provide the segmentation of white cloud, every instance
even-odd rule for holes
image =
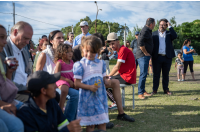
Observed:
[[[147,17],[152,17],[158,20],[162,18],[171,19],[174,15],[178,24],[180,24],[183,22],[190,22],[200,18],[199,11],[200,13],[200,2],[198,1],[163,1],[97,1],[98,8],[103,10],[99,11],[98,18],[99,19],[112,22],[117,22],[122,25],[127,24],[130,29],[137,24],[140,27],[144,27]],[[88,15],[93,22],[96,18],[97,9],[94,1],[34,1],[20,1],[16,2],[15,6],[16,14],[28,17],[37,20],[56,25],[61,26],[59,27],[42,23],[36,21],[21,17],[16,15],[16,21],[27,21],[33,26],[34,30],[34,34],[40,34],[49,33],[53,30],[57,29],[61,29],[62,27],[74,25],[78,22],[83,18],[87,17]],[[13,18],[11,14],[8,15],[0,14],[0,23],[6,26],[9,24],[12,25]],[[0,12],[8,12],[12,13],[12,2],[0,2]],[[37,42],[38,38],[43,35],[33,35],[34,42]],[[39,29],[47,29],[45,30],[37,30]]]

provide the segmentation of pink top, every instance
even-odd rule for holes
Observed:
[[[70,64],[66,64],[65,62],[60,59],[61,60],[57,60],[61,63],[61,76],[62,76],[71,80],[74,82],[73,66],[74,62],[71,60],[70,59]],[[70,86],[68,82],[63,80],[60,80],[56,82],[56,84],[59,88],[59,86],[64,84],[69,86],[70,88]]]

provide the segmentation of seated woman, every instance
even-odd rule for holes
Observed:
[[[17,68],[18,64],[18,63],[15,58],[14,61],[16,65],[13,69],[8,67],[6,73],[3,66],[3,63],[0,56],[0,58],[0,98],[0,132],[22,132],[24,131],[24,127],[22,122],[19,118],[15,117],[17,108],[16,107],[14,104],[18,105],[17,104],[14,99],[17,93],[18,88],[17,88],[11,80],[12,74]],[[1,24],[0,26],[0,52],[4,51],[3,50],[4,45],[5,46],[7,42],[6,41],[7,35],[5,27],[4,28]]]
[[[63,42],[64,42],[64,38],[63,34],[60,30],[57,30],[50,32],[48,40],[49,40],[49,44],[45,50],[41,52],[38,58],[38,60],[36,66],[36,71],[37,71],[41,70],[46,71],[51,74],[53,75],[56,64],[55,65],[54,60],[55,52],[57,48],[60,43],[64,45]],[[76,113],[78,105],[78,98],[79,94],[78,90],[72,89],[74,88],[69,88],[68,93],[68,94],[70,97],[70,98],[67,102],[67,103],[64,114],[67,117],[68,121],[71,121],[76,119]]]

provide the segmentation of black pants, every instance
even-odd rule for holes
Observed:
[[[119,75],[115,75],[117,76],[111,76],[111,79],[118,79],[120,83],[121,84],[125,84],[130,85],[130,83],[128,83]],[[115,102],[112,90],[108,89],[105,91],[107,91],[107,95],[111,102],[116,104],[116,100]]]
[[[190,71],[191,73],[194,72],[193,69],[193,61],[184,61],[184,73],[186,73],[188,65],[189,65]]]
[[[168,86],[169,82],[169,73],[171,66],[172,62],[172,58],[168,58],[165,56],[163,56],[159,55],[157,59],[153,59],[152,57],[153,73],[153,91],[156,91],[157,92],[159,85],[161,71],[162,69],[162,83],[164,92],[170,91],[169,90]]]

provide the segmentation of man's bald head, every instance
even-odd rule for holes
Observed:
[[[31,39],[33,34],[33,30],[32,26],[28,23],[23,21],[20,21],[14,25],[11,29],[11,35],[10,37],[13,43],[20,49],[21,49],[27,45]]]

